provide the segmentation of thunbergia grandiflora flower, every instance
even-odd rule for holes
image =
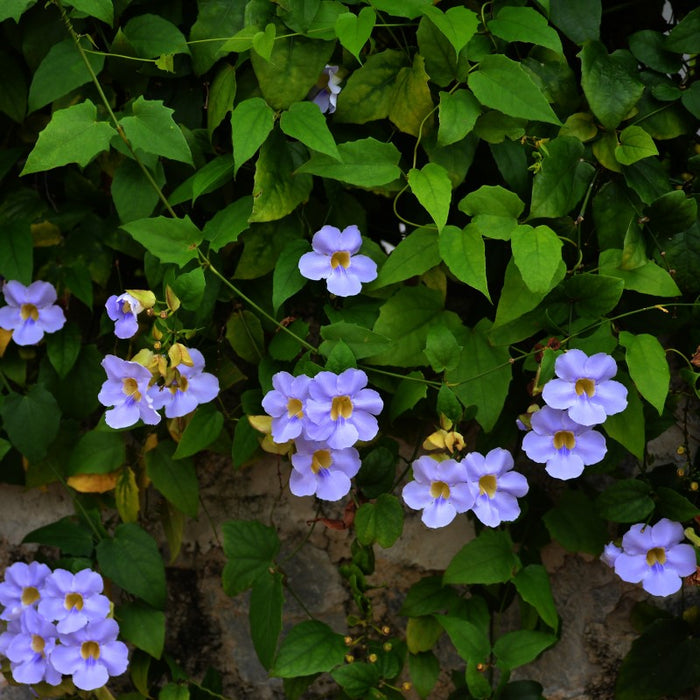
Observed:
[[[325,279],[328,291],[338,296],[345,297],[357,295],[361,290],[362,284],[377,279],[377,265],[370,257],[357,254],[362,244],[362,236],[357,226],[351,225],[342,230],[326,224],[312,238],[312,251],[301,256],[298,266],[301,274],[308,279],[315,280]]]
[[[341,90],[340,84],[340,80],[337,75],[339,68],[338,66],[326,65],[316,85],[309,94],[309,99],[319,107],[322,113],[327,113],[331,114],[335,112],[337,103],[337,97]]]
[[[413,462],[412,466],[414,479],[405,485],[402,491],[402,498],[410,508],[423,511],[421,518],[426,527],[437,528],[445,526],[452,522],[457,513],[464,513],[473,506],[475,498],[467,482],[468,476],[464,462],[458,462],[452,459],[438,461],[429,456],[422,456]]]
[[[614,415],[624,410],[627,405],[627,389],[619,382],[611,380],[617,372],[617,364],[611,356],[605,353],[597,353],[589,357],[582,350],[572,349],[557,358],[555,364],[556,379],[549,380],[543,388],[543,399],[548,406],[567,411],[569,418],[581,425],[590,426],[603,423],[608,415]]]
[[[621,551],[616,552],[608,545],[602,558],[607,563],[611,562],[616,574],[623,580],[632,583],[641,583],[644,590],[653,595],[660,596],[668,596],[678,591],[682,584],[682,577],[688,576],[696,571],[696,559],[694,549],[690,544],[680,544],[684,538],[683,526],[679,523],[663,518],[655,525],[651,526],[640,523],[633,525],[623,537]]]
[[[44,682],[56,687],[63,681],[63,673],[72,676],[73,683],[78,689],[88,691],[102,687],[110,677],[122,674],[128,666],[128,650],[125,644],[116,640],[119,629],[116,621],[108,618],[111,608],[109,600],[101,594],[104,582],[99,574],[87,568],[74,574],[60,568],[52,573],[45,565],[36,563],[27,565],[18,561],[5,571],[5,581],[0,584],[0,602],[6,606],[0,613],[0,619],[9,620],[6,631],[0,634],[0,652],[10,660],[10,669],[15,682],[33,684]]]
[[[512,471],[514,464],[512,455],[506,449],[496,448],[484,455],[477,452],[468,453],[462,461],[466,468],[468,484],[474,499],[473,512],[482,523],[490,527],[495,527],[502,522],[515,521],[521,513],[517,498],[524,496],[529,490],[528,482],[522,474]]]
[[[312,440],[326,442],[332,449],[341,449],[352,446],[355,442],[372,440],[378,432],[378,423],[376,417],[383,409],[382,399],[375,390],[365,388],[369,380],[363,371],[350,368],[338,375],[326,370],[317,374],[309,386],[309,396],[306,402],[306,437]]]
[[[312,379],[305,375],[294,377],[290,373],[281,371],[275,374],[272,378],[273,389],[266,394],[262,401],[262,405],[267,414],[272,417],[272,437],[274,441],[281,444],[298,437],[302,434],[304,423],[304,403],[308,395],[308,389]]]
[[[555,478],[565,480],[575,478],[581,475],[585,467],[594,464],[602,460],[607,451],[605,439],[602,434],[587,426],[581,425],[572,420],[565,411],[545,406],[530,415],[531,429],[523,438],[522,447],[529,458],[536,462],[546,464],[546,473]]]
[[[105,407],[114,406],[105,413],[105,420],[108,426],[116,429],[132,426],[140,419],[145,423],[151,425],[156,424],[162,419],[153,406],[153,400],[149,393],[149,384],[152,378],[151,372],[145,367],[137,362],[123,360],[113,355],[108,355],[100,362],[107,374],[108,379],[104,382],[98,395],[98,399]]]
[[[148,392],[155,409],[165,408],[165,414],[167,418],[182,417],[194,410],[200,404],[206,403],[216,398],[219,392],[219,381],[213,374],[204,372],[205,361],[201,351],[176,344],[177,350],[169,352],[170,364],[165,374],[163,386],[153,385]]]
[[[0,328],[13,331],[12,338],[16,344],[22,346],[33,345],[41,341],[45,333],[52,333],[58,331],[64,326],[66,319],[62,308],[55,304],[57,297],[55,288],[49,283],[42,281],[35,281],[27,287],[16,281],[7,281],[2,289],[6,304],[0,310]]]
[[[118,296],[114,295],[110,296],[105,304],[105,307],[109,318],[115,322],[114,334],[121,339],[127,339],[133,337],[138,330],[138,315],[143,309],[139,301],[126,292]]]
[[[296,452],[291,457],[293,468],[290,477],[289,487],[292,493],[297,496],[315,495],[322,500],[335,501],[345,496],[350,490],[351,480],[359,471],[361,464],[358,451],[354,448],[332,449],[326,443],[309,441],[302,438],[295,439]]]

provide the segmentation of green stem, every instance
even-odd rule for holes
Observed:
[[[53,0],[59,10],[62,20],[74,43],[91,77],[92,81],[109,116],[120,137],[125,144],[134,160],[135,160],[170,215],[174,218],[178,218],[164,194],[149,171],[137,156],[131,144],[127,138],[117,118],[87,57],[86,50],[81,46],[79,36],[75,31],[62,3],[62,0]]]
[[[438,389],[442,386],[442,382],[433,381],[418,377],[413,377],[401,374],[364,365],[358,365],[359,368],[368,371],[378,373],[400,379],[412,381],[424,384]]]
[[[247,296],[237,287],[232,283],[216,268],[212,264],[206,256],[198,249],[199,254],[203,265],[211,271],[216,276],[232,291],[257,312],[292,337],[304,347],[312,352],[317,353],[318,349],[313,345],[293,332],[289,328],[278,321],[255,302]]]
[[[157,59],[150,59],[106,52],[94,50],[86,49],[82,50],[87,54],[98,55],[103,56],[109,58],[116,58],[133,61],[149,63],[154,64],[157,62]]]

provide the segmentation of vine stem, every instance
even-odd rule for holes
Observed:
[[[64,8],[61,0],[53,0],[61,15],[62,20],[74,43],[89,73],[102,102],[117,132],[138,165],[170,215],[174,218],[178,218],[175,212],[150,172],[138,157],[119,122],[88,59],[86,51],[80,44],[80,37],[76,32]]]

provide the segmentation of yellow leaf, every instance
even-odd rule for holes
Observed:
[[[57,245],[61,243],[62,239],[60,228],[50,221],[45,220],[39,223],[31,224],[31,232],[34,247],[47,247]]]
[[[120,472],[119,470],[106,474],[79,474],[69,477],[67,481],[68,485],[77,491],[83,493],[104,493],[115,488]]]
[[[2,357],[12,337],[13,331],[0,328],[0,357]]]
[[[271,434],[271,425],[272,417],[267,415],[258,415],[254,416],[247,416],[250,424],[253,428],[264,434],[269,435]]]

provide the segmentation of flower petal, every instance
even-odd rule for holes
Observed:
[[[405,503],[411,508],[415,510],[421,510],[429,506],[434,499],[430,493],[430,484],[420,483],[416,481],[411,481],[406,484],[402,491],[402,497]]]
[[[648,593],[658,596],[667,596],[677,592],[681,588],[682,580],[678,574],[671,568],[667,566],[661,566],[657,564],[649,569],[647,576],[642,580],[642,586]]]
[[[555,372],[558,377],[568,382],[574,382],[583,377],[587,376],[585,372],[586,361],[588,357],[584,352],[578,349],[571,349],[558,357],[555,362]],[[545,399],[548,404],[550,402]]]
[[[301,256],[298,265],[299,270],[302,276],[308,279],[317,280],[325,279],[331,275],[333,270],[329,256],[323,255],[316,252],[308,252]]]
[[[312,246],[314,251],[325,256],[331,256],[338,251],[344,250],[341,235],[340,229],[330,225],[325,225],[315,233],[312,239]]]
[[[623,541],[623,553],[618,555],[614,564],[615,573],[623,580],[632,583],[638,583],[644,579],[648,574],[650,570],[646,560],[646,552],[643,554],[629,554],[624,547],[624,538]]]
[[[351,259],[350,267],[351,273],[355,275],[360,282],[367,283],[376,279],[378,274],[377,269],[377,265],[370,257],[363,255],[354,255]]]
[[[331,469],[329,470],[320,470],[318,476],[318,485],[316,491],[316,496],[320,499],[328,501],[336,501],[344,497],[350,490],[351,486],[351,482],[348,476],[341,471]]]
[[[455,517],[457,513],[453,505],[448,501],[441,498],[436,498],[432,503],[425,507],[421,518],[424,524],[430,528],[439,528],[448,525]]]

